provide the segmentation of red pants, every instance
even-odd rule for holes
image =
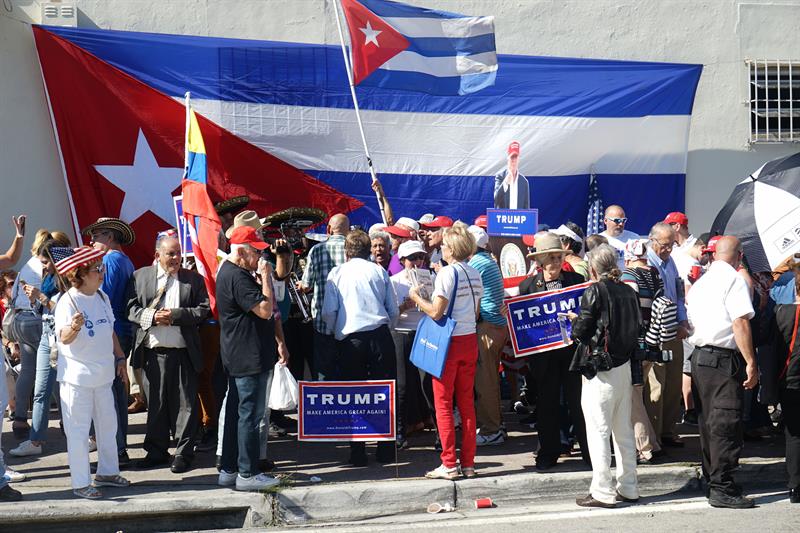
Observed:
[[[437,424],[442,447],[441,458],[443,465],[448,468],[456,467],[455,430],[453,412],[453,394],[460,412],[462,423],[462,438],[460,459],[461,467],[474,467],[474,459],[476,451],[476,419],[474,401],[474,390],[475,376],[478,353],[477,336],[473,334],[452,337],[444,370],[440,379],[433,378],[432,382]]]

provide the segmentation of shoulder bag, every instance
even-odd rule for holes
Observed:
[[[5,313],[2,320],[2,334],[8,341],[17,342],[18,340],[15,335],[13,326],[18,310],[15,305],[19,290],[19,286],[22,281],[23,280],[17,279],[14,284],[10,304]]]
[[[446,314],[438,320],[434,320],[426,314],[419,322],[410,355],[410,361],[417,367],[436,378],[440,378],[443,372],[453,331],[457,322],[451,318],[454,303],[457,296],[458,278],[458,272],[454,267],[455,283]]]

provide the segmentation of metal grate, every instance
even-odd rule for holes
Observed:
[[[749,79],[750,143],[767,143],[800,142],[800,62],[789,60],[747,60]]]

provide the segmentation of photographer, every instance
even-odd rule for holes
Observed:
[[[618,267],[618,253],[612,246],[604,244],[593,249],[588,255],[591,278],[597,282],[587,288],[581,299],[579,316],[570,314],[573,319],[572,334],[586,349],[586,354],[582,359],[581,371],[584,375],[581,399],[593,472],[590,494],[575,501],[579,506],[613,508],[617,501],[638,502],[639,494],[636,472],[636,452],[631,417],[632,388],[630,360],[637,344],[641,321],[638,298],[634,290],[619,280],[621,273]],[[617,483],[615,489],[610,472],[611,451],[609,440],[611,436],[614,442],[617,470]]]

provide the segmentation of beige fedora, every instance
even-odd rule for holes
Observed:
[[[245,210],[236,215],[232,226],[225,231],[226,238],[230,239],[233,230],[239,227],[246,226],[250,226],[259,231],[263,226],[261,221],[255,211],[249,210]]]
[[[535,257],[550,253],[557,253],[566,254],[567,252],[563,250],[559,236],[557,234],[550,232],[540,234],[536,235],[535,242],[536,251],[528,254],[527,257]]]

